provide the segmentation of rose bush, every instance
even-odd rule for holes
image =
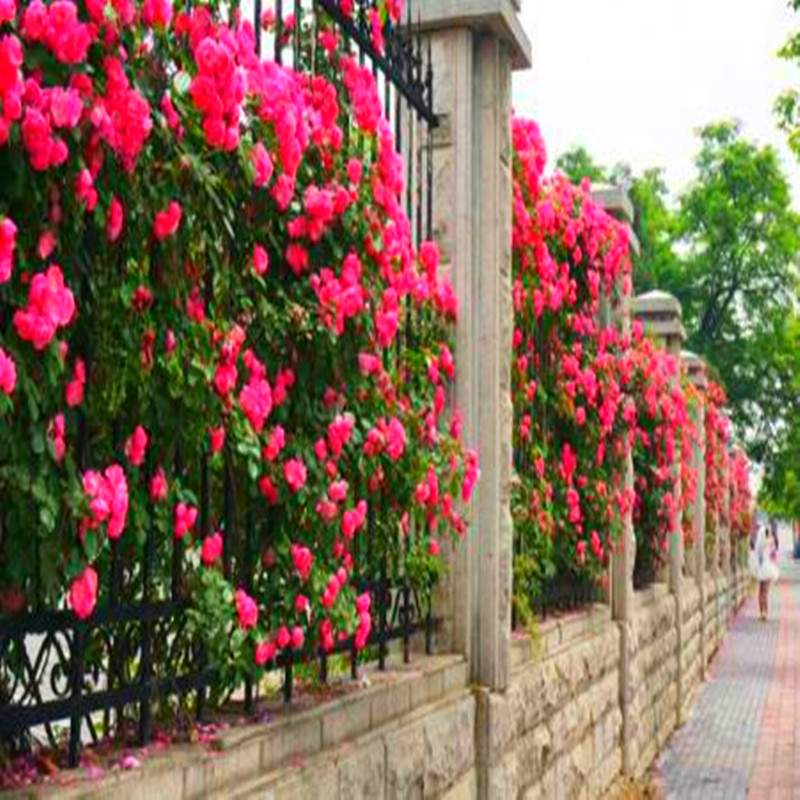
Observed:
[[[641,324],[636,323],[634,335],[635,345],[632,351],[632,369],[627,387],[636,402],[636,421],[633,452],[635,498],[633,520],[636,543],[636,566],[647,576],[664,564],[669,546],[669,534],[676,529],[677,518],[681,511],[680,502],[681,468],[678,459],[682,431],[687,424],[686,402],[681,385],[678,360],[644,336]]]
[[[706,466],[705,490],[706,508],[706,538],[707,558],[711,555],[710,544],[719,529],[728,523],[725,517],[726,508],[725,495],[726,476],[729,468],[728,442],[730,434],[729,421],[724,412],[726,401],[726,395],[722,385],[710,380],[706,394],[706,407],[705,426],[706,448],[705,452]]]
[[[695,534],[694,511],[697,505],[699,484],[697,465],[704,457],[704,440],[701,429],[703,409],[703,399],[701,394],[693,384],[684,379],[682,387],[686,406],[686,420],[680,431],[681,483],[680,492],[684,540],[687,548],[693,547]]]
[[[588,183],[577,187],[559,175],[544,179],[545,151],[539,130],[531,120],[512,119],[514,151],[513,212],[513,295],[515,315],[512,385],[514,416],[515,479],[512,500],[517,547],[515,563],[515,600],[520,611],[528,610],[549,582],[556,580],[589,587],[602,577],[615,541],[620,518],[633,499],[625,491],[624,472],[635,408],[624,389],[630,342],[611,323],[610,317],[630,283],[630,263],[626,230],[591,200]]]
[[[0,492],[0,586],[4,611],[68,604],[81,619],[107,600],[112,545],[130,594],[138,593],[147,531],[155,532],[154,597],[169,595],[173,549],[184,564],[181,590],[217,664],[244,671],[308,642],[328,650],[345,635],[364,647],[371,631],[371,597],[358,593],[353,572],[373,568],[362,559],[367,526],[373,529],[375,552],[390,555],[412,579],[436,573],[438,538],[464,532],[462,508],[478,478],[477,460],[460,445],[458,414],[448,412],[448,385],[455,376],[449,334],[458,306],[432,243],[422,242],[416,252],[400,197],[405,175],[369,69],[362,67],[324,15],[303,29],[296,70],[256,57],[254,29],[233,4],[226,22],[218,2],[103,0],[9,3],[0,4]],[[376,37],[386,16],[397,19],[399,5],[376,8]]]
[[[730,514],[731,536],[734,542],[747,538],[752,534],[754,500],[750,483],[750,464],[746,454],[742,449],[737,447],[732,452],[730,458]]]

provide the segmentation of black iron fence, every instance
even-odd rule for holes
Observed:
[[[142,743],[151,738],[157,712],[168,701],[202,719],[211,694],[217,692],[220,677],[190,622],[182,541],[161,542],[152,528],[143,543],[113,542],[108,571],[108,603],[83,622],[68,610],[50,610],[35,590],[30,613],[0,616],[0,741],[24,748],[30,745],[33,732],[55,747],[67,742],[69,764],[78,764],[81,746],[114,732],[134,735]],[[321,19],[332,21],[363,64],[371,67],[378,84],[385,114],[394,130],[396,148],[405,160],[405,206],[416,245],[432,236],[432,131],[437,122],[433,109],[433,78],[430,49],[424,47],[409,3],[403,26],[388,24],[383,34],[385,46],[381,53],[373,45],[368,0],[354,0],[352,13],[344,13],[340,0],[316,0],[310,7],[276,0],[274,31],[261,31],[262,0],[255,0],[252,10],[259,54],[271,52],[276,62],[314,69],[306,60]],[[381,524],[370,508],[364,538],[354,549],[352,577],[357,590],[371,592],[374,622],[365,650],[357,651],[353,637],[337,641],[332,652],[307,646],[281,652],[271,665],[283,673],[283,696],[291,701],[297,664],[317,664],[320,680],[327,680],[329,660],[335,657],[347,659],[354,677],[360,661],[375,660],[384,669],[391,642],[397,642],[408,661],[413,637],[422,634],[428,652],[434,627],[431,606],[431,586],[412,582],[403,565],[403,551],[411,542],[375,529]],[[199,528],[204,536],[212,531],[212,517],[226,532],[223,572],[248,591],[259,594],[259,586],[254,584],[257,534],[281,522],[238,488],[228,453],[222,486],[211,486],[208,456],[187,468],[179,433],[172,450],[173,476],[199,475]],[[78,412],[78,462],[84,469],[89,462],[89,424]],[[241,678],[243,706],[249,713],[255,709],[258,688],[251,674]],[[414,339],[416,322],[409,305],[399,346]],[[91,372],[91,342],[84,342],[83,355]],[[213,292],[213,276],[206,276],[206,301]],[[291,27],[284,25],[289,13],[294,15]],[[155,463],[143,471],[149,480]],[[114,434],[115,449],[120,450],[118,434]]]
[[[556,578],[546,582],[542,586],[540,594],[533,599],[532,608],[541,617],[578,610],[597,602],[602,602],[604,598],[598,586],[586,580],[572,579],[568,576]]]

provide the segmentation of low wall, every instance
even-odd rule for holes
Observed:
[[[505,694],[484,693],[479,702],[479,721],[484,723],[479,734],[479,768],[487,798],[540,797],[598,797],[606,791],[622,768],[621,744],[622,718],[619,702],[620,633],[607,608],[596,607],[590,611],[543,625],[538,637],[517,639],[511,685]]]
[[[323,702],[300,695],[287,710],[278,700],[269,710],[269,723],[225,730],[214,752],[180,745],[146,761],[140,770],[111,773],[100,781],[62,786],[41,786],[5,795],[9,798],[110,798],[124,800],[168,797],[177,799],[313,798],[317,800],[427,798],[513,800],[517,798],[594,798],[603,796],[622,772],[639,777],[648,769],[676,726],[686,719],[706,664],[725,634],[728,609],[734,610],[752,587],[746,572],[704,580],[705,604],[694,580],[683,580],[679,600],[661,583],[635,594],[634,614],[627,625],[612,621],[609,608],[603,605],[541,624],[535,634],[512,637],[512,680],[505,693],[469,686],[466,660],[457,656],[417,657],[412,665],[393,664],[388,673],[366,672],[368,688],[350,685],[343,696]]]
[[[477,775],[475,767],[476,696],[468,689],[466,661],[458,656],[419,657],[409,666],[397,665],[386,673],[367,674],[373,685],[368,688],[353,688],[349,695],[315,705],[313,697],[299,697],[288,710],[277,703],[274,717],[266,724],[242,726],[224,731],[216,748],[210,752],[196,746],[172,746],[164,754],[146,760],[138,770],[110,773],[101,781],[76,783],[71,786],[39,786],[6,795],[7,800],[25,798],[144,800],[161,797],[176,800],[268,798],[272,800],[297,799],[334,800],[430,797],[451,799],[477,796]]]

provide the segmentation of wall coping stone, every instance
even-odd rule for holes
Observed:
[[[376,683],[367,687],[305,709],[299,708],[296,701],[287,708],[278,700],[282,713],[265,723],[243,725],[221,731],[216,747],[206,748],[196,745],[175,745],[143,761],[141,768],[128,771],[108,771],[104,778],[90,782],[78,777],[70,783],[42,783],[4,794],[4,800],[39,800],[113,797],[118,800],[142,796],[169,796],[175,800],[199,797],[226,789],[229,781],[243,783],[299,757],[305,758],[360,736],[387,723],[407,716],[411,712],[468,688],[467,660],[457,655],[419,656],[410,664],[390,660],[388,670],[381,674],[375,666],[365,667],[363,675]],[[143,786],[152,787],[153,794],[142,790]]]
[[[518,0],[425,0],[417,6],[420,10],[420,26],[423,31],[467,27],[479,31],[490,31],[510,47],[512,68],[517,70],[528,69],[532,63],[532,51],[531,44],[517,15],[519,7]],[[416,29],[417,23],[415,19],[412,24]]]
[[[532,662],[545,660],[557,654],[576,642],[596,635],[604,631],[611,622],[611,610],[608,605],[597,603],[586,608],[558,617],[549,618],[539,622],[539,626],[533,635],[522,630],[512,633],[512,670],[517,671]]]
[[[669,585],[665,582],[656,582],[643,589],[634,591],[633,596],[633,600],[634,610],[646,608],[663,599],[669,595]]]

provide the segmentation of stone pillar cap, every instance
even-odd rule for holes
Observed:
[[[634,211],[632,203],[628,194],[623,188],[612,184],[596,184],[592,186],[591,193],[593,201],[609,213],[625,222],[632,224],[634,220]]]
[[[658,290],[654,290],[633,298],[633,312],[635,317],[643,322],[647,332],[665,338],[677,337],[682,342],[686,340],[686,333],[681,321],[681,306],[679,301],[671,294]]]
[[[692,384],[698,388],[703,389],[707,387],[706,367],[704,361],[696,354],[685,349],[681,354],[681,361],[686,366],[689,379]]]
[[[640,244],[632,226],[634,219],[634,209],[628,193],[621,187],[611,184],[599,184],[592,185],[591,194],[592,200],[607,212],[623,223],[628,235],[630,250],[638,256],[640,252]]]
[[[412,13],[415,17],[419,14],[419,25],[423,31],[449,28],[468,27],[478,31],[490,31],[507,43],[510,49],[513,70],[530,68],[532,61],[532,50],[531,45],[518,17],[519,4],[517,0],[420,0],[419,4],[414,6]],[[417,28],[417,18],[412,20],[412,27]]]

